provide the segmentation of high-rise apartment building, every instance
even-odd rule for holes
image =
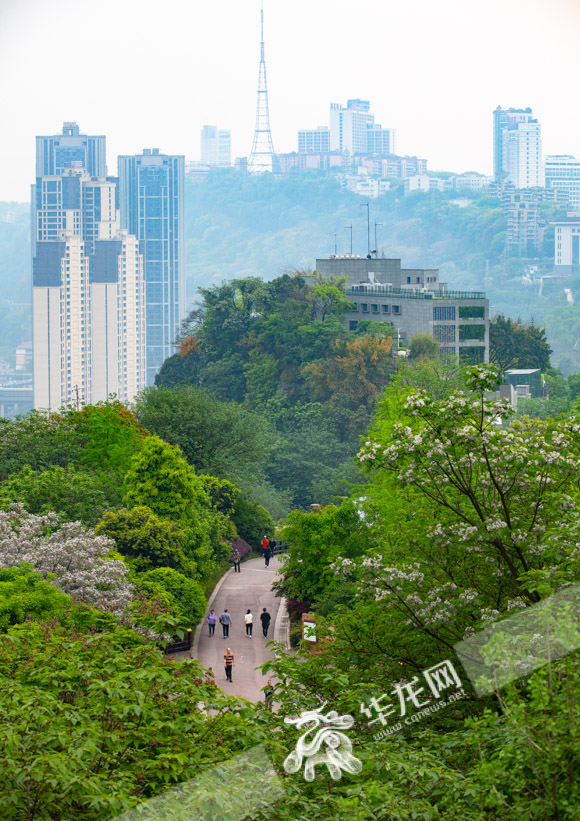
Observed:
[[[228,130],[221,130],[212,125],[204,125],[201,132],[201,164],[216,167],[229,167],[231,164],[231,132]]]
[[[370,154],[376,154],[382,156],[394,155],[396,153],[395,148],[395,129],[385,128],[378,124],[367,124],[367,152]]]
[[[298,131],[298,153],[330,153],[330,129],[325,126],[320,126],[316,129]]]
[[[330,150],[347,151],[351,153],[365,153],[367,149],[367,126],[374,124],[374,115],[370,114],[370,101],[355,99],[347,100],[346,108],[339,104],[331,103],[330,110]]]
[[[145,287],[143,273],[143,262],[137,239],[125,231],[118,231],[112,240],[96,240],[92,258],[91,275],[92,389],[93,395],[107,398],[112,392],[124,400],[131,399],[145,386],[146,370],[145,325]]]
[[[568,204],[571,210],[580,211],[580,161],[571,155],[549,155],[545,157],[545,175],[546,187],[552,188],[566,195],[568,200]]]
[[[81,134],[78,125],[74,122],[64,122],[61,134],[50,136],[40,136],[36,138],[36,177],[58,175],[75,164],[85,169],[90,176],[101,177],[106,177],[106,136],[92,136]]]
[[[511,108],[504,110],[499,107],[493,112],[494,126],[493,138],[494,174],[496,182],[510,182],[517,188],[543,187],[545,183],[541,139],[541,126],[538,120],[534,118],[532,108],[520,109]]]
[[[163,155],[155,148],[144,150],[142,155],[119,157],[119,196],[121,227],[137,237],[143,258],[146,295],[147,385],[151,385],[164,360],[175,352],[175,342],[185,305],[184,242],[184,184],[185,164],[184,155]]]
[[[65,166],[56,162],[58,136],[38,138],[37,169],[48,163],[54,173],[38,176],[32,190],[33,296],[33,378],[35,407],[56,410],[67,404],[83,404],[105,400],[113,392],[123,401],[130,401],[145,385],[145,362],[144,289],[142,263],[135,238],[120,232],[115,180],[92,176],[82,162],[105,170],[104,141],[100,152],[69,158]],[[75,134],[86,146],[98,144],[101,139]],[[50,144],[54,162],[47,160],[46,146]],[[93,158],[102,154],[98,164],[94,166]]]

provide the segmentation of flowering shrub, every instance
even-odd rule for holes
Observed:
[[[61,590],[79,601],[116,612],[121,612],[131,601],[131,587],[127,579],[128,570],[123,561],[107,558],[115,544],[105,536],[98,536],[77,522],[59,525],[57,516],[53,513],[39,516],[26,512],[21,505],[12,505],[9,511],[0,511],[0,567],[17,567],[24,563],[28,563]]]
[[[499,380],[497,369],[487,366],[469,368],[467,380],[469,391],[453,391],[447,399],[437,400],[430,394],[416,389],[405,394],[402,417],[392,425],[386,435],[369,438],[359,452],[359,462],[377,476],[392,475],[398,493],[402,487],[409,509],[401,526],[411,544],[414,561],[407,561],[394,550],[388,559],[378,555],[366,557],[360,564],[362,594],[371,593],[377,601],[391,596],[411,623],[436,632],[440,639],[454,642],[486,620],[496,619],[500,613],[529,605],[554,590],[577,579],[580,573],[580,520],[573,497],[580,475],[580,425],[574,418],[555,421],[533,430],[507,426],[512,410],[507,402],[486,398]],[[339,559],[333,569],[343,577],[359,571],[359,566]]]

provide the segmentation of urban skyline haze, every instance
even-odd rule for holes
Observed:
[[[276,152],[296,151],[298,130],[328,124],[330,103],[357,97],[368,99],[379,123],[397,131],[397,153],[427,157],[430,170],[492,172],[492,111],[497,107],[531,107],[542,124],[543,154],[580,154],[580,115],[568,92],[580,69],[575,33],[580,29],[580,6],[570,0],[500,0],[469,6],[456,0],[442,0],[437,6],[421,0],[386,7],[367,0],[282,4],[264,0],[265,40],[272,133]],[[0,144],[0,200],[28,201],[30,180],[34,177],[35,135],[57,133],[63,121],[77,121],[84,133],[107,135],[108,174],[116,174],[116,156],[155,147],[168,154],[184,154],[189,161],[200,159],[199,133],[204,124],[213,123],[232,131],[232,159],[250,153],[254,128],[260,37],[258,0],[227,0],[214,4],[167,0],[161,7],[149,0],[104,0],[96,7],[85,0],[0,0],[0,69],[5,81],[1,94],[4,127]]]

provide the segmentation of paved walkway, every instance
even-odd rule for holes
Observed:
[[[254,669],[273,655],[266,646],[267,642],[274,639],[274,629],[281,599],[275,596],[271,586],[276,577],[280,563],[277,557],[273,556],[267,569],[262,557],[241,563],[241,573],[235,573],[232,567],[219,582],[210,605],[218,616],[227,608],[232,618],[228,639],[224,640],[222,636],[222,626],[218,623],[213,637],[208,637],[208,628],[206,624],[196,634],[194,654],[206,668],[211,667],[215,676],[216,685],[228,693],[240,696],[254,702],[263,700],[261,689],[267,682],[261,671]],[[223,656],[227,647],[232,649],[235,659],[231,684],[226,681]],[[268,637],[264,639],[259,616],[265,606],[272,617],[269,628]],[[253,615],[253,639],[246,637],[244,616],[249,607]]]

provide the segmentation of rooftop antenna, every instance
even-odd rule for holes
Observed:
[[[264,36],[263,32],[264,22],[263,3],[261,9],[261,35],[259,77],[257,99],[256,124],[252,146],[247,166],[249,173],[275,172],[279,170],[279,162],[274,150],[270,126],[266,68],[264,48]]]
[[[346,226],[344,230],[350,230],[350,254],[352,257],[353,251],[353,228],[352,223],[350,226]]]

